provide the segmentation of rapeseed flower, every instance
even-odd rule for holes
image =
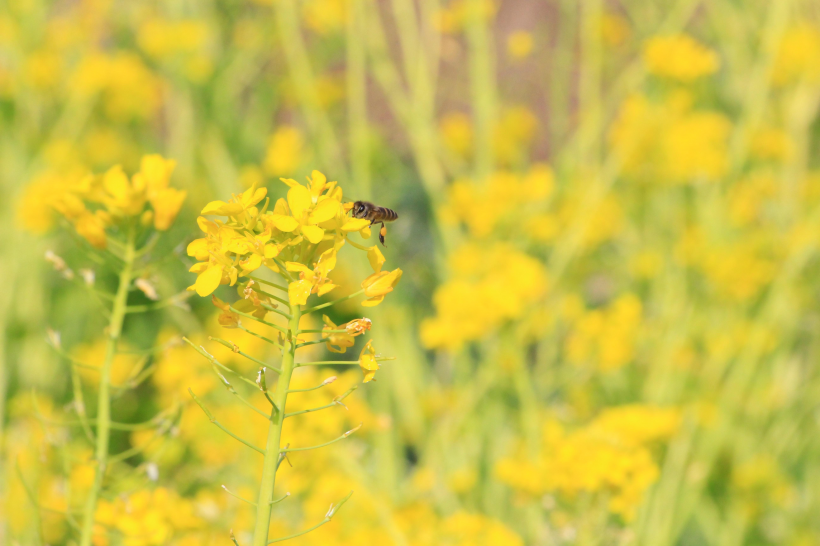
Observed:
[[[685,83],[689,83],[707,75],[715,73],[720,65],[719,57],[715,52],[700,43],[690,36],[685,34],[678,34],[674,35],[653,37],[646,42],[643,52],[643,58],[649,72],[656,75],[673,79]]]
[[[159,231],[168,231],[177,216],[186,196],[186,192],[168,186],[176,163],[155,154],[143,157],[140,170],[129,179],[120,166],[113,167],[101,176],[88,175],[61,180],[44,179],[35,186],[40,191],[50,190],[51,195],[42,195],[43,199],[73,224],[77,232],[96,248],[107,248],[107,229],[112,226],[152,217],[154,228]],[[23,203],[27,206],[31,197],[26,197]]]

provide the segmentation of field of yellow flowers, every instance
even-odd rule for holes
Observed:
[[[496,546],[809,546],[820,544],[820,6],[819,0],[0,0],[0,546],[259,546],[279,541],[295,545]],[[352,203],[363,199],[399,213],[379,244],[380,225],[358,217]]]

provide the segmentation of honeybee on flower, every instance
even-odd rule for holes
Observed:
[[[305,187],[292,179],[280,179],[289,187],[286,198],[279,198],[272,206],[266,188],[252,187],[226,201],[213,201],[203,208],[198,223],[205,236],[190,243],[187,249],[189,255],[200,261],[189,270],[197,274],[197,280],[190,288],[202,296],[210,295],[220,284],[235,285],[240,277],[246,277],[263,266],[290,279],[288,293],[291,303],[303,306],[311,294],[323,296],[337,287],[328,276],[336,265],[336,257],[350,233],[363,232],[372,222],[366,218],[349,217],[342,202],[342,190],[335,181],[331,182],[320,172],[314,170]],[[377,305],[402,277],[400,268],[389,273],[380,271],[385,258],[374,247],[367,249],[369,260],[375,272],[361,287],[368,298],[364,305]],[[205,215],[226,216],[227,220],[208,220]]]

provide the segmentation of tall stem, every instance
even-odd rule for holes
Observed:
[[[297,305],[290,305],[290,319],[288,325],[289,330],[283,350],[282,371],[277,384],[273,399],[275,405],[272,409],[260,487],[257,502],[257,513],[253,536],[252,546],[266,546],[267,543],[276,473],[279,461],[282,428],[285,416],[285,409],[289,385],[294,368],[294,360],[296,348],[296,336],[298,331],[301,314],[301,308]]]
[[[96,507],[107,465],[111,424],[110,411],[110,385],[111,367],[117,348],[126,311],[126,303],[133,272],[133,266],[136,254],[134,245],[135,231],[132,226],[129,233],[124,255],[124,264],[119,277],[119,284],[115,298],[108,329],[109,333],[104,360],[101,372],[97,413],[97,431],[95,455],[96,463],[94,482],[88,495],[84,509],[80,546],[90,546],[92,542],[92,536]]]

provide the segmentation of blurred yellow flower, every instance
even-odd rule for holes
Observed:
[[[269,139],[263,164],[266,173],[273,176],[283,176],[292,175],[301,163],[304,145],[302,133],[299,129],[289,126],[280,126]]]
[[[532,34],[527,31],[519,30],[511,33],[507,39],[507,53],[511,58],[519,60],[526,58],[532,53],[534,46],[534,40]]]
[[[565,341],[565,350],[569,361],[578,364],[590,364],[603,371],[610,371],[620,368],[635,358],[635,347],[640,330],[642,314],[642,305],[640,299],[631,293],[618,298],[605,308],[588,311],[577,319]]]
[[[435,316],[423,320],[420,327],[421,341],[426,347],[456,349],[466,342],[478,340],[491,333],[507,321],[520,317],[527,307],[536,303],[547,290],[547,273],[543,265],[533,258],[516,250],[508,244],[498,243],[491,246],[484,246],[473,244],[464,245],[453,253],[450,267],[454,277],[438,287],[434,295],[433,302],[436,312]]]
[[[628,41],[632,34],[632,29],[630,23],[625,17],[618,13],[612,12],[604,12],[601,22],[601,33],[604,43],[611,47],[621,46]]]
[[[303,4],[302,11],[306,26],[318,34],[325,35],[342,30],[345,26],[348,9],[348,0],[309,0]]]
[[[529,154],[529,148],[532,143],[538,128],[538,120],[531,110],[523,106],[517,106],[504,109],[494,129],[493,136],[493,147],[497,162],[501,165],[506,166],[517,164],[524,160]]]
[[[499,459],[494,471],[498,479],[516,489],[531,495],[540,495],[546,492],[557,492],[570,498],[582,492],[607,492],[609,496],[608,509],[628,521],[633,518],[646,490],[657,478],[659,471],[645,443],[668,440],[677,430],[679,415],[676,410],[637,405],[623,407],[614,407],[586,426],[568,433],[559,423],[551,419],[545,422],[542,429],[542,450],[535,460],[527,456],[523,446],[518,455]],[[626,425],[619,422],[621,417],[627,419]]]
[[[820,82],[820,31],[814,23],[801,23],[785,31],[779,47],[772,72],[772,81],[778,85],[784,85],[799,82],[801,79],[813,84]]]
[[[703,45],[687,34],[676,34],[668,36],[657,36],[650,39],[645,43],[643,51],[643,59],[648,71],[652,74],[677,80],[684,83],[690,83],[701,77],[715,73],[720,68],[720,61],[718,55],[712,50]]]
[[[468,157],[472,153],[473,137],[473,132],[472,123],[468,115],[460,112],[449,112],[442,117],[439,123],[439,128],[442,138],[443,143],[449,151],[458,156],[464,158]]]
[[[724,175],[728,168],[728,140],[731,129],[731,122],[724,114],[714,111],[691,109],[692,96],[684,92],[672,94],[663,104],[653,104],[643,95],[633,95],[623,103],[610,131],[609,140],[624,160],[624,170],[628,173],[653,179],[653,183],[683,183],[702,178],[714,180]]]

